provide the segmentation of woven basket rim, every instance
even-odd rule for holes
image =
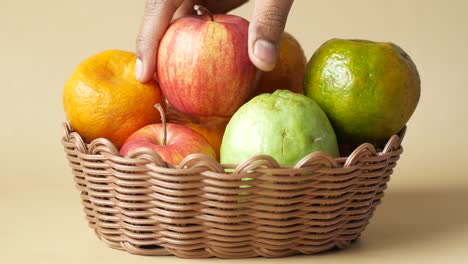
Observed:
[[[347,156],[333,157],[322,151],[317,151],[309,154],[304,157],[293,166],[280,166],[274,158],[268,155],[256,155],[239,164],[222,164],[217,160],[207,155],[199,153],[190,154],[186,157],[177,165],[173,165],[163,161],[159,154],[151,149],[144,147],[138,148],[133,151],[127,156],[122,156],[119,152],[118,148],[109,140],[105,138],[99,138],[95,139],[89,143],[86,143],[78,132],[74,130],[70,123],[67,121],[63,123],[63,130],[62,144],[69,142],[73,143],[81,154],[96,155],[102,155],[108,159],[123,163],[151,165],[172,173],[186,173],[188,168],[195,168],[189,165],[195,161],[197,167],[208,167],[211,171],[224,173],[226,169],[232,170],[234,174],[257,161],[266,162],[265,166],[271,169],[282,170],[298,169],[306,165],[312,165],[316,163],[320,163],[332,168],[337,167],[348,167],[353,166],[360,156],[365,155],[378,156],[387,154],[394,151],[401,151],[402,147],[401,145],[407,129],[406,125],[396,134],[390,137],[382,149],[377,149],[370,143],[362,143],[357,147]],[[200,160],[204,160],[204,164],[200,164]],[[256,167],[262,167],[258,163]]]

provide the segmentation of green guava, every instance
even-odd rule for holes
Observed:
[[[231,119],[226,128],[222,141],[220,153],[221,163],[226,164],[238,164],[256,155],[268,155],[272,157],[282,166],[293,166],[305,156],[316,151],[322,151],[334,157],[339,156],[337,141],[334,131],[326,115],[318,105],[311,99],[303,95],[286,90],[278,90],[271,94],[262,94],[255,97],[238,109]]]

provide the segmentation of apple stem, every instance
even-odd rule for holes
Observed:
[[[155,106],[158,111],[159,111],[161,119],[161,121],[163,125],[163,145],[166,146],[167,144],[167,126],[165,114],[164,110],[159,102]]]
[[[200,16],[205,15],[209,15],[212,21],[214,21],[214,17],[212,13],[205,7],[200,5],[194,5],[194,10],[198,13],[196,14]]]

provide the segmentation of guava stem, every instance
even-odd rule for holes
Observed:
[[[211,21],[214,21],[214,17],[212,13],[205,7],[200,5],[194,5],[194,10],[198,13],[196,14],[200,16],[205,15],[209,15],[211,19]]]
[[[164,110],[159,102],[155,106],[158,111],[159,111],[161,119],[161,121],[163,125],[163,145],[166,146],[167,144],[167,126],[165,114]]]

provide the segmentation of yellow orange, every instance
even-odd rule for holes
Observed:
[[[135,62],[136,58],[135,53],[117,50],[109,50],[97,54],[83,61],[75,70],[66,83],[63,92],[63,104],[66,115],[72,127],[88,142],[101,137],[107,138],[118,147],[134,132],[143,126],[160,121],[160,115],[153,105],[164,102],[162,94],[155,81],[143,84],[137,81],[135,77]]]
[[[203,136],[208,142],[214,150],[219,161],[220,150],[221,144],[225,129],[230,118],[214,117],[203,117],[191,116],[181,113],[174,109],[170,106],[168,106],[166,116],[167,120],[171,123],[183,125],[190,128],[194,130]]]
[[[276,65],[272,72],[263,72],[253,95],[257,95],[263,93],[272,93],[279,89],[284,89],[303,94],[304,92],[304,77],[307,60],[304,52],[300,44],[291,34],[284,32],[281,39],[280,46],[279,57]]]

